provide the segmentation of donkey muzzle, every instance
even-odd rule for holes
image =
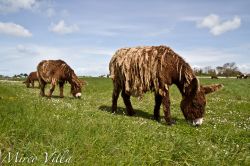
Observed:
[[[203,118],[198,118],[192,121],[194,122],[192,124],[195,126],[200,126],[202,123],[203,122]]]
[[[77,98],[81,98],[81,93],[78,93],[74,96]]]

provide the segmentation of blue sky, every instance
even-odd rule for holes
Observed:
[[[213,67],[220,66],[228,62],[235,62],[241,71],[245,73],[250,73],[250,0],[241,0],[237,1],[233,0],[212,0],[208,1],[204,0],[178,0],[174,1],[166,0],[68,0],[0,0],[0,74],[10,76],[21,73],[27,73],[36,70],[36,66],[41,60],[48,59],[63,59],[73,68],[78,75],[89,75],[96,76],[108,73],[108,63],[115,51],[120,48],[147,45],[168,45],[194,67],[202,67],[209,66]]]

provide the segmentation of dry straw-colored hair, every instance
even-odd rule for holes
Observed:
[[[179,82],[183,82],[183,91],[185,94],[185,90],[189,85],[192,79],[195,77],[191,68],[183,59],[170,48],[166,46],[145,46],[143,47],[127,48],[123,48],[116,51],[110,62],[109,66],[110,72],[110,76],[114,82],[114,86],[118,86],[123,88],[128,93],[134,96],[139,96],[143,95],[146,91],[153,90],[160,93],[161,95],[165,95],[165,91],[168,90],[168,86],[174,82],[169,81],[170,83],[169,85],[166,81],[162,86],[160,81],[163,79],[167,80],[174,75]]]

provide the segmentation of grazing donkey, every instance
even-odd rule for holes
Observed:
[[[117,111],[117,100],[121,91],[128,115],[132,115],[135,113],[130,101],[130,96],[141,96],[148,91],[155,91],[155,98],[154,117],[156,120],[160,120],[160,115],[159,111],[160,107],[162,103],[166,122],[170,125],[175,122],[171,119],[170,112],[170,106],[169,89],[170,85],[175,84],[182,95],[181,108],[185,119],[193,123],[193,125],[201,125],[203,121],[203,117],[205,113],[205,108],[206,102],[205,95],[212,92],[216,91],[222,87],[222,85],[218,84],[207,86],[200,86],[197,78],[188,63],[170,48],[165,46],[145,46],[147,47],[125,48],[119,49],[112,58],[109,65],[110,73],[114,85],[112,100],[112,112]]]
[[[44,60],[39,63],[37,67],[38,77],[40,84],[40,90],[41,88],[40,94],[41,96],[45,96],[44,89],[45,91],[45,86],[47,83],[51,83],[50,93],[49,91],[48,97],[52,97],[51,96],[55,88],[55,84],[59,84],[60,92],[60,97],[63,97],[63,88],[66,81],[68,81],[71,85],[71,92],[74,97],[80,98],[81,96],[81,90],[83,83],[81,80],[79,80],[75,73],[73,69],[63,61],[61,60]]]
[[[218,76],[214,75],[213,76],[212,74],[211,79],[218,79]]]
[[[31,83],[33,89],[34,87],[34,82],[37,81],[38,81],[37,72],[35,71],[36,72],[32,72],[28,75],[27,79],[22,83],[26,84],[26,87],[29,88]]]
[[[237,75],[237,79],[243,79],[241,78],[247,79],[248,77],[248,75],[242,74],[241,75]]]

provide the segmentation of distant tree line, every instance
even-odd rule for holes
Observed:
[[[230,62],[232,63],[226,63],[222,66],[217,66],[215,69],[210,66],[207,66],[201,69],[202,68],[194,68],[194,71],[196,75],[201,75],[218,76],[225,76],[225,77],[241,75],[242,74],[239,70],[238,67],[237,67],[235,62]]]
[[[20,73],[22,74],[15,75],[12,77],[17,78],[25,78],[29,75],[25,73]]]
[[[237,67],[235,62],[230,62],[232,63],[225,63],[225,64],[221,66],[217,66],[216,68],[212,68],[211,66],[207,66],[203,68],[194,68],[194,71],[196,75],[201,76],[199,75],[216,76],[226,76],[224,77],[235,76],[242,75],[242,74]],[[19,73],[21,74],[16,74],[11,78],[14,78],[14,79],[19,78],[25,78],[29,75],[26,73]],[[98,77],[109,77],[109,74],[105,75],[101,75]],[[10,78],[12,77],[8,77],[6,76],[0,75],[0,78]]]
[[[2,75],[0,75],[0,79],[20,79],[25,78],[29,75],[26,73],[19,73],[21,74],[16,74],[11,77]]]

